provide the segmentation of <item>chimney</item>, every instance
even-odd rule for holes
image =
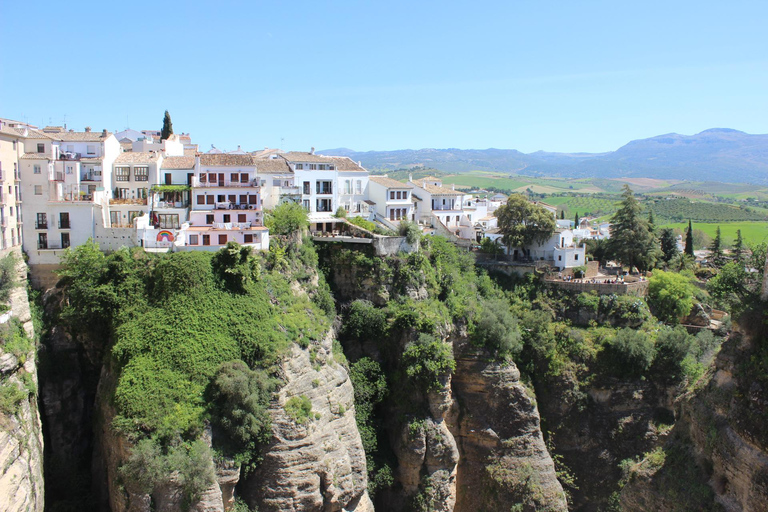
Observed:
[[[107,137],[107,130],[105,129],[103,129],[102,133],[102,137]]]
[[[237,150],[240,151],[241,151],[241,145],[238,145],[238,146]]]
[[[85,132],[88,133],[92,132],[91,131],[91,127],[90,126],[86,126],[85,128]]]
[[[312,147],[311,148],[310,154],[314,155],[315,151],[315,149],[316,148]]]

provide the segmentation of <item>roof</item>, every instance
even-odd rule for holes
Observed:
[[[161,165],[161,169],[193,169],[195,164],[195,156],[170,156],[164,158]]]
[[[367,170],[361,166],[358,162],[353,161],[350,157],[329,157],[335,164],[337,170],[347,172],[351,171],[362,172],[367,172]]]
[[[307,152],[286,152],[279,155],[284,158],[290,162],[296,162],[301,163],[308,162],[329,163],[333,163],[333,158],[331,157],[315,154]]]
[[[125,164],[148,163],[152,163],[157,161],[159,156],[156,152],[123,152],[114,161],[115,164]]]
[[[193,157],[196,156],[197,152],[197,150],[193,148],[187,149],[189,148],[185,148],[184,151],[184,156],[189,156]]]
[[[45,153],[25,153],[19,158],[24,159],[42,159],[49,160],[51,159],[50,155],[49,155]]]
[[[286,174],[290,174],[291,170],[287,162],[282,159],[270,159],[266,158],[264,159],[256,159],[255,162],[256,168],[258,173]]]
[[[426,178],[424,179],[415,180],[413,183],[424,190],[433,195],[449,195],[460,196],[464,194],[461,192],[444,187],[431,185],[425,182]]]
[[[253,151],[249,154],[253,155],[258,158],[264,158],[274,154],[282,153],[282,150],[278,149],[274,149],[266,148],[266,146],[263,150]]]
[[[67,131],[69,132],[62,132],[50,134],[53,139],[62,141],[81,142],[100,142],[112,135],[110,131],[105,133],[99,131],[81,132]]]
[[[218,154],[204,154],[200,155],[200,159],[201,165],[206,166],[239,167],[252,167],[256,165],[256,160],[250,155],[246,154],[242,155],[234,154],[226,154],[220,153]]]
[[[83,157],[79,159],[81,163],[102,163],[103,159],[102,157]]]
[[[0,127],[0,133],[14,137],[38,139],[51,139],[51,136],[36,129],[21,127],[12,127],[2,124]]]
[[[369,179],[370,182],[374,182],[387,188],[398,188],[403,189],[405,188],[410,189],[414,188],[413,185],[405,183],[400,182],[388,177],[384,176],[370,176]]]

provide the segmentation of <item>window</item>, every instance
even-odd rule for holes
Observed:
[[[309,164],[309,170],[317,170],[317,164]]]
[[[390,200],[394,200],[395,198],[395,193],[394,191],[390,191]]]
[[[247,194],[241,194],[240,196],[239,194],[239,199],[238,204],[243,205],[247,204]]]
[[[258,203],[258,196],[254,194],[248,196],[248,201],[249,205],[257,205]]]
[[[43,143],[38,143],[37,146],[37,153],[44,153],[45,151],[45,144]]]
[[[115,181],[122,182],[129,181],[130,175],[130,167],[115,167]]]
[[[66,174],[70,175],[73,174],[73,166],[66,166]]]
[[[34,165],[33,168],[33,173],[36,174],[41,174],[41,166],[39,165]]]
[[[407,200],[409,192],[407,191],[403,191],[402,194],[402,199]]]
[[[34,195],[42,195],[42,185],[34,185]]]
[[[215,182],[216,184],[218,179],[216,173],[209,173],[208,178],[208,182],[214,184]]]
[[[206,196],[204,195],[197,195],[197,203],[198,205],[202,205],[206,204]]]
[[[351,194],[352,192],[351,184],[351,180],[345,180],[344,185],[344,193],[347,194]]]
[[[244,234],[244,243],[253,243],[253,235],[251,234]]]
[[[308,200],[303,200],[302,203],[303,208],[307,211],[311,210],[310,209],[310,201]]]
[[[223,221],[224,223],[228,223],[231,222],[231,215],[229,214],[224,214],[223,217]]]
[[[198,235],[190,235],[189,238],[189,245],[198,245],[199,243],[198,239]]]
[[[74,153],[74,145],[67,145],[66,147],[66,151],[70,153]]]
[[[231,173],[230,178],[231,183],[237,183],[239,180],[239,173]]]
[[[205,246],[209,246],[210,244],[210,235],[202,235],[202,245]]]
[[[243,223],[247,222],[246,219],[247,218],[246,214],[238,214],[237,219],[238,217],[238,222]]]
[[[209,214],[207,215],[206,216],[206,224],[210,225],[214,223],[214,215],[210,214]]]
[[[212,195],[206,195],[206,204],[209,205],[214,205],[215,203],[215,197]]]
[[[88,155],[95,155],[96,153],[95,146],[93,145],[87,145],[87,149],[86,151]]]
[[[579,257],[579,255],[577,254],[574,255],[574,260],[577,261],[578,261]]]
[[[60,212],[59,215],[59,229],[70,229],[70,222],[69,213],[67,212]]]
[[[118,197],[116,198],[123,199],[128,199],[129,197],[129,189],[127,188],[120,188],[116,189],[118,192]]]
[[[308,195],[311,193],[310,188],[310,182],[306,181],[304,182],[303,183],[303,194]]]
[[[356,180],[355,187],[355,194],[361,194],[362,192],[362,187],[361,180]]]
[[[38,236],[38,249],[46,249],[48,248],[47,239],[47,234],[45,233],[39,233]]]
[[[159,228],[164,229],[179,229],[179,214],[158,214]]]
[[[227,199],[229,203],[234,204],[236,203],[236,195],[232,194],[233,195],[228,195]]]
[[[298,163],[300,164],[295,164],[295,170],[303,170],[303,164],[302,164]]]
[[[134,172],[135,180],[138,181],[148,181],[148,167],[144,166],[140,166],[142,167],[136,167],[134,168]]]
[[[222,234],[218,235],[218,244],[221,245],[226,245],[227,241],[227,235],[225,234]]]
[[[206,183],[207,179],[206,176],[208,176],[204,173],[201,173],[199,178],[201,183]]]
[[[111,227],[116,227],[120,225],[120,216],[119,212],[110,212],[110,223]]]
[[[133,227],[135,227],[135,219],[142,216],[142,212],[138,211],[129,211],[128,214],[129,224]]]
[[[45,213],[37,213],[36,216],[36,226],[35,224],[36,229],[47,229],[47,214]]]
[[[66,248],[70,247],[70,233],[66,232],[65,233],[61,233],[61,245],[62,249],[66,249]]]
[[[12,149],[15,151],[17,148],[17,143],[18,142],[14,141],[12,143]]]
[[[246,173],[241,173],[240,176],[240,182],[243,183],[248,183],[249,181],[249,175]]]

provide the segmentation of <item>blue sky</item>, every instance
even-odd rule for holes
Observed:
[[[0,116],[41,124],[63,124],[78,129],[160,129],[164,109],[170,110],[176,132],[190,132],[204,150],[213,144],[222,149],[277,147],[300,150],[346,147],[360,151],[414,148],[512,148],[524,151],[610,151],[634,139],[672,132],[691,134],[716,126],[766,134],[768,119],[768,2],[648,1],[644,2],[539,0],[484,2],[255,1],[251,2],[16,2],[1,0],[0,23],[4,49],[0,54]]]

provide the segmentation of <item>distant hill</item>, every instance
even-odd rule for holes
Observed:
[[[435,168],[446,172],[459,173],[477,170],[531,175],[571,177],[600,177],[604,178],[637,177],[764,184],[768,184],[768,135],[745,133],[734,129],[716,128],[692,135],[669,134],[633,141],[612,152],[598,154],[538,152],[526,154],[512,149],[432,149],[358,152],[345,148],[324,150],[318,153],[348,156],[372,171],[422,166]]]

